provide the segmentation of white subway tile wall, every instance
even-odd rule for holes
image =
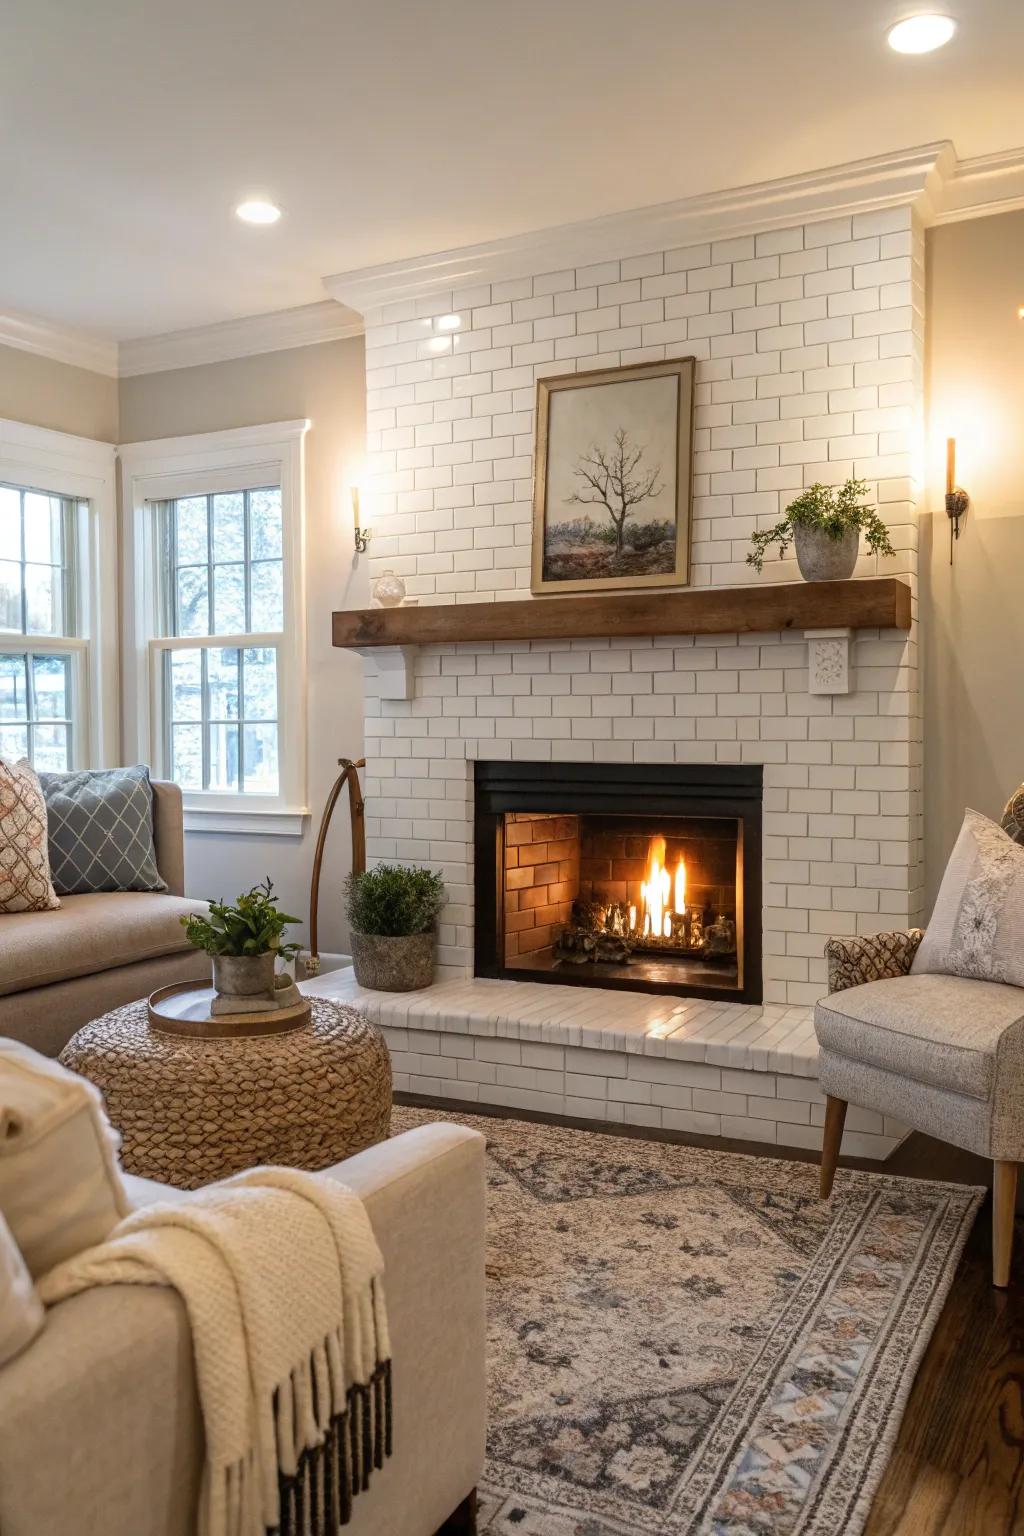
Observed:
[[[388,307],[367,317],[368,450],[374,527],[370,574],[395,570],[422,605],[529,598],[534,412],[538,377],[688,355],[697,357],[691,580],[694,587],[799,579],[794,560],[770,560],[761,579],[745,563],[751,532],[775,522],[795,492],[817,480],[865,479],[897,547],[896,559],[860,558],[857,575],[897,574],[916,586],[915,468],[922,406],[923,238],[908,208],[899,208],[443,294]],[[827,934],[877,931],[919,920],[921,896],[921,733],[916,628],[911,633],[858,631],[853,647],[854,692],[829,698],[807,694],[806,645],[800,633],[436,646],[419,651],[414,699],[382,701],[367,678],[367,833],[370,858],[420,861],[444,872],[452,894],[439,937],[442,974],[454,978],[472,971],[472,763],[475,758],[545,761],[739,762],[765,765],[764,978],[766,1003],[808,1004],[824,990],[823,944]],[[458,315],[457,332],[436,322]]]

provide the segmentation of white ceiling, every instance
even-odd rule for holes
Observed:
[[[885,27],[921,5],[882,0],[291,0],[3,0],[0,57],[0,210],[0,305],[123,340],[320,301],[326,274],[832,165],[911,145],[950,138],[963,158],[1024,144],[1024,7],[1020,0],[950,0],[961,27],[951,46],[925,58],[898,57],[885,45]],[[262,193],[281,203],[286,215],[273,229],[243,227],[231,214],[240,197]]]

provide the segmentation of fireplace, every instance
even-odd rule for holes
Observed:
[[[736,765],[649,765],[477,762],[475,766],[475,965],[476,975],[671,993],[754,1003],[761,1002],[761,768]]]

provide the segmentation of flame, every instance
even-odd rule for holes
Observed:
[[[686,871],[684,860],[680,857],[673,877],[666,866],[667,846],[665,836],[655,835],[650,839],[645,880],[641,886],[642,931],[644,935],[671,937],[673,912],[680,916],[685,913]]]
[[[677,866],[674,879],[675,897],[675,912],[679,915],[685,914],[686,878],[686,868],[684,860],[680,856]]]

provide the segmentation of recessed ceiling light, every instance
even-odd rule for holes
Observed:
[[[950,41],[956,30],[956,22],[949,16],[932,14],[910,16],[891,27],[887,34],[888,44],[896,51],[903,54],[922,54],[934,51]]]
[[[260,225],[268,225],[276,223],[281,218],[281,209],[268,201],[257,199],[245,201],[238,205],[235,210],[237,217],[248,223]]]

